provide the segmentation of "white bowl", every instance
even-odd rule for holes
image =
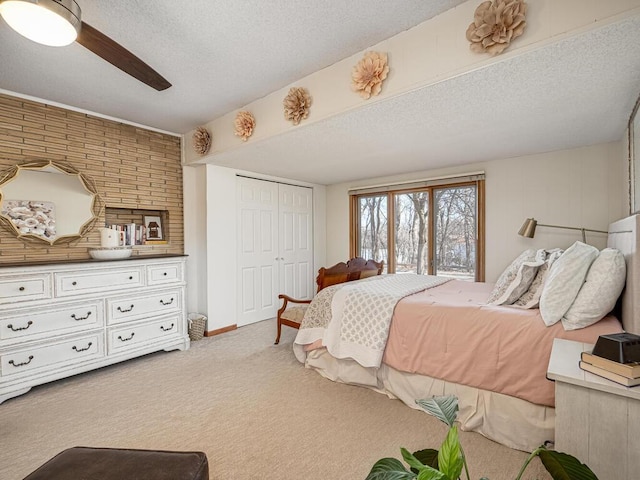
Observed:
[[[89,254],[93,259],[102,260],[113,260],[122,259],[130,257],[132,253],[132,249],[128,247],[114,247],[112,248],[103,248],[93,249],[89,250]]]

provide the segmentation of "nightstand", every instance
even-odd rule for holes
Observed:
[[[555,339],[548,368],[547,377],[555,381],[556,411],[555,450],[573,455],[589,466],[601,480],[635,480],[640,478],[640,397],[640,387],[626,387],[581,370],[578,365],[582,351],[591,351],[594,345],[561,339]]]

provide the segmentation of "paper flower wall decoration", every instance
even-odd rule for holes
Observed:
[[[364,99],[368,99],[373,95],[377,95],[381,92],[382,83],[386,78],[389,71],[389,67],[387,61],[387,53],[371,52],[366,52],[364,56],[353,69],[352,74],[352,89],[360,94]]]
[[[523,0],[494,0],[481,3],[475,11],[474,20],[469,26],[466,32],[466,38],[471,42],[470,46],[471,50],[477,53],[487,52],[493,56],[502,53],[509,45],[511,41],[522,34],[526,25],[525,20],[527,5]]]
[[[295,125],[299,124],[301,120],[307,118],[312,100],[312,99],[308,92],[305,88],[296,87],[292,87],[283,102],[284,110],[284,117]]]
[[[247,111],[241,111],[236,115],[235,122],[235,135],[241,137],[243,141],[247,142],[247,140],[252,134],[255,127],[255,119],[251,113]]]
[[[203,127],[198,127],[193,135],[193,139],[194,149],[198,154],[202,155],[206,154],[209,150],[211,143],[211,136],[207,129]]]

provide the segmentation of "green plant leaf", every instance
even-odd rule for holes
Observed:
[[[438,454],[438,460],[439,470],[447,475],[448,478],[453,479],[459,479],[463,466],[463,462],[458,434],[456,425],[450,428],[446,438],[441,447]]]
[[[419,473],[425,466],[423,463],[407,450],[405,448],[401,448],[401,453],[406,463],[410,466],[412,471],[418,471],[415,473]]]
[[[545,449],[539,452],[539,456],[544,466],[554,480],[598,480],[596,476],[589,467],[582,463],[573,456],[560,452]]]
[[[454,425],[459,407],[458,406],[458,399],[454,396],[450,395],[448,396],[432,397],[432,398],[416,400],[416,403],[426,411],[445,423],[450,427]]]
[[[430,467],[425,467],[418,475],[417,480],[451,480],[443,473]]]
[[[419,460],[423,464],[431,467],[437,470],[439,469],[438,462],[438,450],[432,449],[423,449],[413,453],[413,456]],[[416,473],[419,471],[411,469]]]
[[[394,458],[383,458],[375,463],[365,480],[412,480],[416,479],[416,474],[407,470],[401,462]]]

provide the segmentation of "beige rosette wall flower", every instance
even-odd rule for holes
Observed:
[[[368,100],[372,95],[377,95],[380,93],[383,81],[386,79],[389,69],[386,53],[382,53],[370,51],[366,52],[364,56],[353,69],[352,76],[352,87],[354,91],[359,92],[360,96]]]
[[[291,87],[288,94],[283,101],[284,111],[284,117],[295,125],[299,124],[301,120],[307,118],[312,101],[311,97],[306,89],[301,87]]]
[[[201,155],[205,154],[209,151],[211,144],[211,136],[207,129],[203,127],[198,127],[193,135],[193,143],[195,152]]]
[[[235,135],[240,137],[246,142],[248,138],[252,135],[253,130],[255,127],[255,119],[253,115],[248,111],[241,111],[236,115],[235,122]]]
[[[487,52],[493,56],[502,53],[509,45],[511,41],[522,34],[526,25],[525,20],[527,5],[523,0],[494,0],[481,3],[477,8],[474,15],[474,21],[469,26],[466,32],[466,38],[471,42],[470,46],[471,50],[477,53]]]

